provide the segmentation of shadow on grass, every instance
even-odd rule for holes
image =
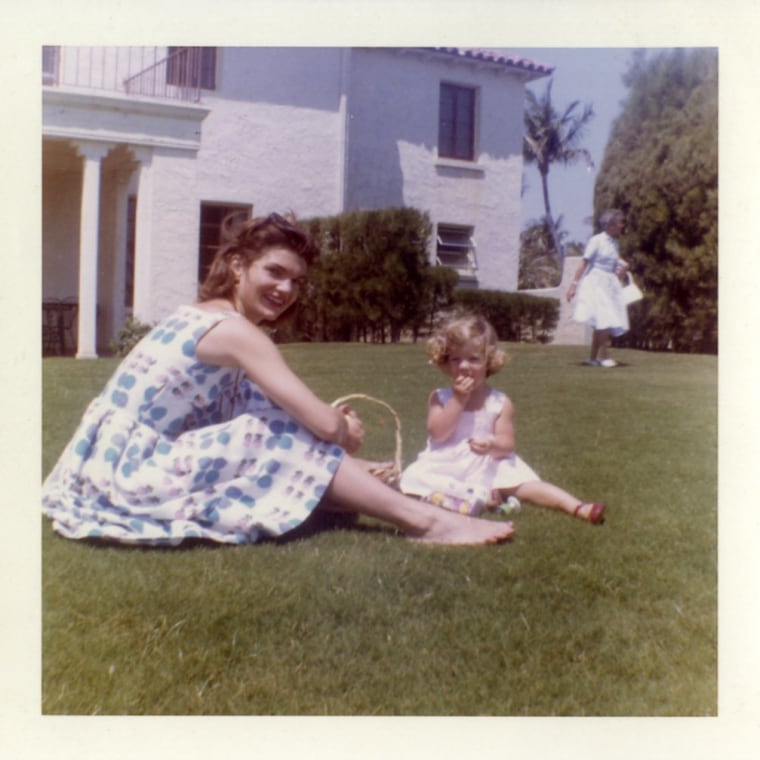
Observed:
[[[315,510],[301,525],[281,536],[268,537],[264,536],[250,545],[265,544],[284,545],[296,541],[308,539],[327,532],[344,531],[367,534],[384,534],[394,535],[398,533],[393,527],[366,524],[359,522],[358,514],[337,512],[325,510]],[[240,546],[245,544],[227,544],[203,538],[187,538],[177,545],[148,545],[121,543],[106,538],[92,537],[78,539],[78,543],[97,548],[127,551],[160,552],[184,552],[200,548],[209,549],[226,549],[232,546]],[[55,534],[58,539],[65,541],[69,540]]]
[[[334,531],[348,531],[367,534],[378,534],[385,533],[394,535],[398,533],[394,528],[382,525],[370,525],[360,522],[358,514],[316,509],[310,517],[299,526],[280,537],[264,539],[266,542],[280,545],[290,543],[294,541],[310,538],[322,533]]]
[[[605,369],[611,369],[626,368],[632,366],[631,364],[624,362],[619,361],[616,359],[617,364],[613,367],[602,367],[598,365],[591,365],[587,363],[587,360],[572,363],[572,366],[578,366],[596,370]]]

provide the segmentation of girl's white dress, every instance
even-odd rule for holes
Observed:
[[[629,323],[627,308],[622,296],[622,285],[616,273],[616,269],[620,260],[617,241],[605,231],[592,237],[588,242],[583,257],[587,262],[586,270],[578,288],[576,304],[573,317],[575,321],[584,323],[595,330],[609,330],[611,335],[618,336],[628,331]]]
[[[338,446],[318,439],[262,393],[240,370],[204,364],[196,354],[199,339],[223,319],[242,318],[236,313],[207,311],[185,305],[157,325],[126,357],[100,395],[89,405],[77,430],[43,485],[43,509],[58,534],[71,539],[95,538],[129,544],[174,545],[191,538],[226,543],[250,543],[290,531],[307,519],[323,497],[345,452]]]
[[[507,398],[504,393],[491,389],[482,408],[476,411],[465,411],[461,414],[455,430],[445,442],[437,443],[429,438],[426,447],[412,464],[403,471],[399,485],[403,492],[466,514],[478,514],[491,500],[492,491],[517,487],[523,483],[540,479],[534,470],[515,454],[502,458],[476,454],[470,448],[468,440],[473,437],[485,437],[493,433],[495,423]],[[439,402],[446,405],[453,393],[451,387],[435,390]]]

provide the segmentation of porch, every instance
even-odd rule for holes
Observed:
[[[42,302],[42,356],[71,356],[75,354],[77,344],[76,335],[78,304],[76,297],[57,299],[48,298]]]
[[[49,47],[43,48],[43,146],[42,157],[43,353],[91,358],[105,351],[128,314],[149,320],[153,253],[157,234],[153,222],[156,175],[194,171],[186,158],[195,156],[200,146],[201,123],[209,111],[199,105],[203,76],[201,48],[133,48]],[[189,216],[197,215],[195,198],[190,195],[191,182],[180,182],[172,191]]]

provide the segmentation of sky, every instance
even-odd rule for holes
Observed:
[[[563,216],[563,228],[569,232],[567,242],[585,242],[594,231],[588,221],[593,212],[593,197],[594,185],[614,120],[620,114],[628,92],[622,81],[622,77],[628,66],[634,48],[504,48],[500,50],[556,67],[553,74],[552,98],[556,111],[561,112],[574,101],[580,101],[578,113],[589,103],[596,114],[589,124],[581,144],[590,152],[596,168],[589,172],[584,161],[568,168],[556,165],[550,169],[548,181],[550,200],[554,217]],[[523,205],[522,226],[544,215],[540,176],[534,164],[526,167]],[[543,94],[550,78],[545,76],[527,86],[538,95]]]

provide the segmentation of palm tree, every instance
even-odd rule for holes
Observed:
[[[559,163],[569,165],[583,159],[590,169],[595,167],[589,151],[578,146],[587,125],[594,116],[593,108],[589,105],[584,105],[582,113],[578,114],[576,110],[580,105],[579,101],[573,101],[560,115],[555,109],[551,96],[553,80],[549,80],[544,94],[539,97],[530,90],[526,90],[527,103],[524,116],[525,132],[523,142],[523,157],[526,163],[535,163],[541,178],[546,219],[551,231],[553,245],[562,267],[564,257],[559,232],[552,215],[548,187],[548,175],[552,164]]]
[[[546,218],[530,222],[522,231],[520,237],[520,256],[518,280],[518,288],[522,290],[537,289],[555,287],[560,283],[561,277],[558,260],[553,250],[552,229]],[[562,215],[556,221],[555,233],[560,241],[568,234],[561,230]]]

